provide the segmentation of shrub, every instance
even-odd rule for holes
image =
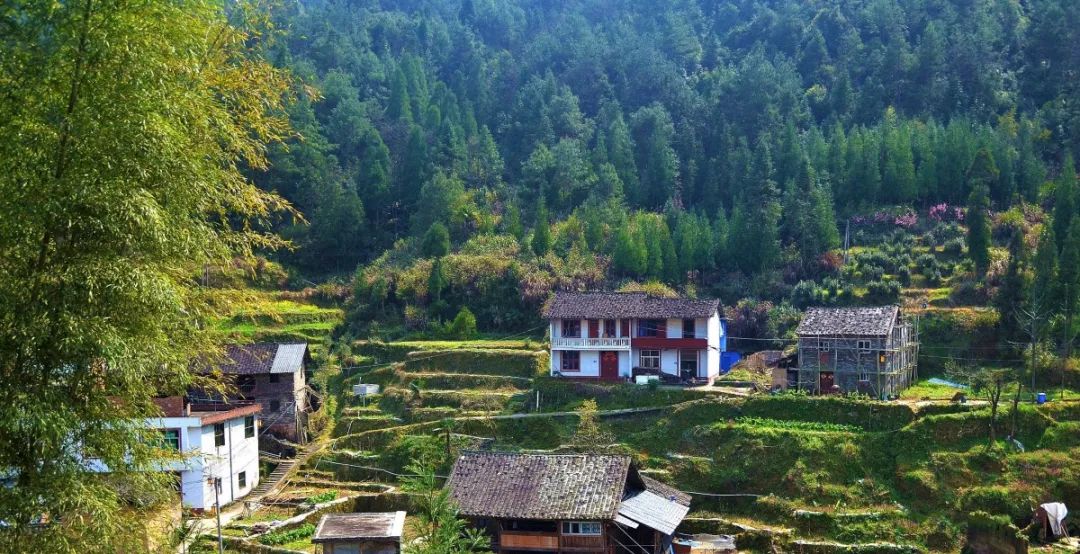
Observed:
[[[907,286],[911,284],[911,272],[909,268],[905,266],[901,266],[897,271],[896,274],[899,280],[902,285]]]
[[[918,256],[915,260],[915,265],[918,269],[923,270],[937,266],[937,259],[933,254],[929,253],[925,253]]]
[[[878,281],[870,282],[867,286],[867,299],[876,303],[891,303],[897,301],[899,297],[901,288],[899,283],[892,280],[886,281]]]
[[[266,534],[258,539],[261,544],[273,546],[285,544],[293,542],[312,536],[316,529],[314,524],[307,523],[298,527],[285,531],[279,531]]]
[[[335,490],[330,490],[319,494],[313,495],[307,498],[307,503],[312,504],[319,504],[327,502],[334,500],[338,497],[338,492]]]
[[[811,281],[800,281],[793,289],[791,295],[791,302],[797,307],[801,309],[805,308],[817,302],[820,296],[820,292],[815,282]]]
[[[477,333],[476,318],[472,312],[466,307],[462,307],[453,320],[444,330],[445,337],[452,340],[469,340],[475,338]]]
[[[863,267],[861,274],[861,280],[868,283],[881,280],[885,273],[885,271],[882,267],[874,266]]]
[[[951,256],[959,256],[962,254],[964,247],[964,238],[954,238],[944,242],[944,252]]]

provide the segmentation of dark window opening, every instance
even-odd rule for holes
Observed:
[[[255,416],[246,416],[244,420],[245,438],[251,438],[255,436]]]
[[[561,371],[580,371],[580,352],[574,351],[563,351],[561,354]]]
[[[521,520],[509,520],[502,523],[504,529],[515,531],[538,532],[555,533],[557,530],[557,523],[553,521]]]
[[[614,338],[616,335],[616,323],[614,319],[608,319],[604,320],[603,335],[606,338]]]
[[[276,412],[280,410],[281,404],[280,400],[271,400],[270,403],[270,411],[272,412]]]
[[[256,384],[254,375],[242,375],[237,378],[237,389],[242,394],[249,394],[253,392]]]
[[[214,425],[214,429],[215,447],[225,446],[225,423],[218,423]]]
[[[696,321],[693,319],[683,319],[682,338],[696,338]]]
[[[638,337],[656,337],[661,336],[661,330],[665,328],[665,321],[658,319],[647,319],[639,321],[638,330]]]
[[[269,382],[272,383],[279,383],[280,379],[280,374],[270,374],[269,378]]]
[[[246,472],[242,471],[237,474],[238,484],[238,488],[242,489],[246,487]]]
[[[581,337],[581,324],[580,320],[562,320],[562,336],[567,338],[574,337],[574,338]]]
[[[698,361],[698,351],[694,350],[684,350],[680,352],[680,373],[683,378],[693,378],[697,376],[699,359]]]

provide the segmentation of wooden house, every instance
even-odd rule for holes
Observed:
[[[898,396],[916,377],[918,350],[917,330],[913,324],[902,316],[900,308],[894,305],[874,307],[809,308],[796,331],[798,338],[798,368],[787,370],[788,386],[819,394],[859,392],[881,399]]]
[[[311,360],[307,343],[282,344],[276,343],[255,343],[244,345],[231,345],[226,347],[223,359],[215,367],[204,363],[199,369],[206,373],[216,368],[223,375],[231,379],[235,389],[224,398],[192,390],[192,398],[204,401],[226,400],[255,402],[261,405],[264,422],[270,433],[297,442],[304,442],[306,415],[310,408],[307,381],[307,367]]]
[[[395,512],[363,513],[337,513],[322,515],[311,542],[321,549],[322,554],[401,554],[401,541],[406,513],[402,511]]]
[[[590,553],[614,554],[618,553],[657,554],[669,551],[673,534],[689,510],[690,496],[640,474],[628,456],[574,454],[570,455],[484,452],[465,452],[457,459],[448,482],[452,499],[457,503],[461,515],[489,534],[494,552],[505,553],[524,551],[585,554]]]
[[[565,377],[607,380],[625,380],[638,375],[657,375],[680,381],[709,381],[720,373],[721,354],[726,348],[725,328],[720,316],[718,299],[664,298],[641,293],[579,292],[557,292],[544,306],[543,317],[549,321],[551,374]]]

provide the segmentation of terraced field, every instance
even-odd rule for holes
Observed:
[[[1029,452],[1011,452],[1000,442],[993,451],[986,448],[987,411],[978,405],[953,405],[946,402],[875,402],[843,398],[816,398],[794,395],[733,398],[692,390],[557,381],[544,376],[547,358],[536,342],[412,343],[355,343],[348,356],[324,369],[333,423],[326,429],[326,445],[298,470],[276,500],[288,502],[333,491],[347,500],[322,510],[383,510],[409,507],[409,497],[398,488],[410,462],[423,453],[435,458],[443,475],[461,449],[485,448],[561,451],[570,449],[578,418],[574,411],[587,397],[597,401],[603,429],[616,439],[610,450],[632,454],[645,473],[694,493],[694,504],[685,531],[735,534],[742,552],[951,552],[958,549],[968,526],[975,520],[990,533],[1014,533],[1030,516],[1030,506],[1048,497],[1080,505],[1080,440],[1080,409],[1067,403],[1021,407],[1018,437]],[[304,527],[292,518],[301,507],[283,511],[277,504],[231,526],[234,541],[259,542],[261,527],[251,528],[252,521],[278,520],[277,534]],[[360,382],[380,384],[383,393],[366,399],[351,396],[351,385]],[[310,540],[302,537],[281,546],[293,551],[311,552]]]

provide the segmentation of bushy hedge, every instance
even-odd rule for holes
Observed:
[[[1059,450],[1063,450],[1071,448],[1080,447],[1080,422],[1076,421],[1068,421],[1064,422],[1060,422],[1047,428],[1039,442],[1039,448],[1043,448]]]
[[[741,404],[740,414],[744,416],[857,426],[868,431],[883,431],[900,429],[915,420],[915,413],[910,406],[903,404],[872,401],[866,399],[841,396],[810,396],[798,394],[782,394],[769,396],[755,396],[748,399]]]

